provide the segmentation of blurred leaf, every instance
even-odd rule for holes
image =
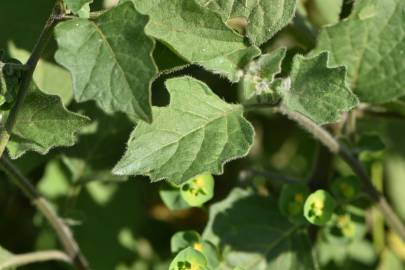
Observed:
[[[73,96],[72,85],[72,80],[68,71],[65,70],[57,65],[42,59],[40,59],[36,68],[34,72],[33,79],[38,86],[44,93],[52,95],[58,95],[62,100],[63,104],[67,105],[71,100]],[[29,59],[30,53],[25,50],[17,48],[13,42],[10,42],[8,48],[10,56],[19,60],[24,63]]]
[[[66,172],[66,168],[64,168],[60,160],[54,159],[49,162],[46,166],[44,174],[39,183],[37,189],[45,196],[53,200],[64,196],[68,193],[70,185],[70,179]]]
[[[403,190],[405,190],[405,160],[403,157],[395,156],[385,160],[386,169],[387,181],[385,188],[392,204],[395,210],[399,215],[405,222],[405,207]]]
[[[382,255],[381,261],[377,269],[378,270],[403,270],[405,269],[405,265],[404,261],[401,261],[393,252],[388,249],[384,251]]]
[[[297,226],[293,225],[284,217],[278,211],[276,202],[268,198],[261,197],[248,190],[234,189],[225,200],[211,206],[209,221],[202,237],[222,247],[226,247],[227,251],[224,255],[224,262],[222,262],[218,269],[228,270],[238,266],[246,269],[255,270],[263,269],[270,270],[283,269],[287,270],[306,269],[316,269],[316,264],[311,253],[311,246],[307,235]]]
[[[73,181],[77,183],[85,183],[91,181],[118,181],[125,180],[126,177],[112,175],[111,170],[116,162],[121,158],[122,154],[125,150],[125,144],[133,125],[123,114],[108,115],[104,113],[91,102],[87,102],[73,107],[75,110],[79,111],[93,120],[91,124],[87,125],[80,134],[79,141],[75,146],[62,151],[64,162],[70,170],[73,176]],[[108,151],[105,150],[108,146]]]
[[[329,243],[325,241],[319,241],[317,246],[317,250],[319,258],[320,263],[322,266],[326,265],[331,262],[337,263],[338,269],[346,269],[344,265],[350,260],[353,260],[360,263],[370,266],[375,262],[377,257],[372,244],[367,240],[361,239],[353,242],[343,244]],[[355,267],[351,269],[357,269]]]
[[[316,25],[318,28],[322,27],[326,25],[330,25],[339,22],[340,15],[343,3],[344,0],[306,0],[305,4],[308,17],[312,24]]]
[[[12,254],[11,253],[0,246],[0,267],[1,265],[1,264],[7,261],[7,259],[11,258],[14,255]],[[3,270],[13,270],[16,268],[0,268]]]

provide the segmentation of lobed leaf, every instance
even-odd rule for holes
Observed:
[[[294,57],[292,70],[288,79],[286,89],[282,89],[281,94],[283,97],[283,104],[289,109],[303,114],[319,124],[325,124],[338,121],[342,112],[348,111],[358,104],[358,100],[348,87],[345,80],[346,76],[346,71],[344,67],[338,67],[332,68],[328,67],[328,53],[324,52],[316,56],[308,58],[298,55]]]
[[[165,43],[179,55],[189,62],[199,64],[212,71],[225,75],[232,81],[238,81],[237,72],[248,62],[261,52],[257,47],[250,47],[244,43],[244,38],[226,25],[218,14],[197,4],[194,0],[173,0],[169,1],[145,0],[132,0],[137,8],[141,13],[149,15],[150,20],[145,28],[145,32],[149,35]]]
[[[260,45],[267,41],[290,22],[295,12],[296,0],[196,0],[201,6],[209,9],[219,14],[223,20],[228,23],[228,25],[236,24],[246,32],[246,34],[252,43],[256,45]]]
[[[333,26],[328,27],[321,31],[317,47],[314,53],[326,50],[331,51],[331,64],[348,67],[348,80],[354,92],[362,102],[383,103],[405,95],[405,76],[403,76],[405,65],[404,59],[405,53],[405,0],[365,0],[363,1],[355,1],[353,11],[349,18]]]
[[[104,13],[94,21],[82,19],[74,19],[60,24],[55,28],[56,38],[59,48],[55,56],[56,61],[70,71],[73,77],[75,99],[79,102],[90,100],[95,100],[101,108],[107,112],[125,112],[129,117],[150,122],[152,120],[150,96],[150,84],[157,71],[151,55],[155,43],[142,32],[148,19],[136,11],[131,3],[124,3]]]
[[[170,106],[161,108],[154,107],[153,112],[155,119],[152,124],[140,123],[131,135],[126,153],[113,170],[114,174],[125,175],[149,175],[153,181],[164,179],[180,184],[201,173],[209,172],[213,174],[220,174],[223,170],[223,164],[228,161],[245,156],[248,152],[253,142],[254,131],[251,125],[243,116],[243,108],[239,105],[228,104],[215,95],[204,83],[190,77],[182,77],[167,80],[166,85],[171,96]]]
[[[10,141],[7,146],[10,155],[14,160],[28,151],[35,151],[45,155],[52,148],[58,146],[72,146],[75,142],[75,138],[74,134],[87,124],[89,121],[87,117],[66,110],[61,101],[60,97],[42,93],[36,86],[32,84],[17,117]]]

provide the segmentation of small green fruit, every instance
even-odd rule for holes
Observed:
[[[309,196],[305,202],[304,209],[304,215],[307,220],[312,224],[321,226],[326,224],[330,219],[336,206],[336,202],[334,198],[327,192],[323,190],[318,190]]]
[[[214,194],[214,177],[210,174],[200,174],[190,179],[181,185],[180,190],[181,195],[184,200],[191,206],[195,206],[196,207],[200,206],[211,199]]]
[[[206,258],[202,253],[191,247],[189,247],[179,253],[174,259],[171,263],[169,267],[169,270],[208,270],[208,263]]]

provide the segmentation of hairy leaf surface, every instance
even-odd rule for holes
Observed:
[[[190,77],[182,77],[168,80],[166,85],[171,96],[170,106],[161,108],[154,107],[153,112],[155,119],[153,124],[141,123],[136,127],[129,140],[127,152],[114,169],[114,173],[122,175],[149,175],[153,181],[168,179],[178,184],[182,183],[200,173],[209,172],[213,174],[222,174],[224,163],[233,159],[245,156],[252,145],[254,132],[249,122],[243,118],[243,110],[241,106],[226,103],[212,92],[207,85]]]
[[[197,4],[195,1],[183,0],[160,1],[154,0],[132,0],[138,10],[142,13],[149,15],[150,20],[145,29],[147,34],[160,40],[171,48],[178,54],[190,62],[199,64],[216,73],[223,74],[233,81],[237,81],[237,72],[241,67],[258,54],[259,49],[255,47],[250,47],[244,43],[244,38],[226,25],[218,14]]]
[[[71,72],[73,77],[75,98],[80,102],[90,100],[95,100],[101,108],[107,112],[123,112],[132,118],[151,121],[150,87],[151,81],[157,72],[151,54],[155,43],[143,33],[147,18],[136,11],[131,3],[124,3],[104,13],[94,21],[82,19],[75,19],[59,24],[56,28],[56,37],[59,47],[55,57],[57,61]]]
[[[346,76],[346,71],[344,67],[338,67],[332,68],[328,67],[328,53],[324,52],[317,56],[311,58],[307,58],[299,55],[295,56],[291,73],[289,78],[284,85],[285,89],[280,89],[283,96],[283,103],[291,110],[299,112],[310,118],[319,124],[324,124],[338,121],[342,112],[348,111],[357,105],[358,101],[356,97],[349,88],[345,80]]]
[[[89,122],[88,118],[66,110],[61,101],[60,97],[42,93],[35,85],[32,85],[26,97],[17,117],[10,141],[7,146],[11,157],[15,159],[19,157],[28,151],[35,151],[45,155],[52,148],[58,146],[72,146],[75,142],[75,133],[85,126]]]
[[[405,94],[405,76],[403,76],[405,69],[405,63],[403,60],[405,56],[405,1],[401,0],[363,0],[361,1],[355,1],[353,12],[349,18],[333,26],[325,28],[321,33],[319,39],[319,43],[316,49],[315,53],[320,51],[327,50],[331,52],[331,64],[336,65],[343,65],[347,67],[348,71],[348,80],[353,90],[359,97],[361,101],[373,103],[380,103],[392,100]]]
[[[222,19],[230,25],[239,24],[235,26],[242,28],[252,43],[257,45],[261,45],[275,35],[280,30],[289,23],[295,12],[296,0],[196,0],[201,6],[209,9],[221,15]]]

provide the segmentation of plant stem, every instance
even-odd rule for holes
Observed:
[[[4,127],[1,127],[0,136],[0,156],[2,156],[9,140],[11,136],[11,133],[16,121],[18,113],[23,103],[29,89],[34,71],[41,56],[45,48],[52,33],[53,27],[63,11],[60,1],[58,0],[55,5],[50,16],[47,21],[44,27],[36,44],[35,45],[31,54],[25,65],[26,70],[24,70],[14,106],[11,109],[8,116],[6,121]]]
[[[281,106],[278,111],[285,115],[290,119],[298,123],[302,127],[310,133],[323,144],[333,153],[338,155],[351,167],[353,171],[360,179],[362,181],[364,190],[368,194],[372,201],[376,203],[386,220],[388,224],[400,237],[405,242],[405,226],[391,207],[384,196],[378,191],[374,187],[369,176],[361,163],[349,150],[345,145],[339,143],[330,133],[310,119],[299,113],[290,111],[282,106]]]
[[[15,268],[30,264],[48,261],[52,260],[66,262],[70,263],[71,261],[69,257],[69,256],[62,252],[58,251],[54,250],[56,251],[43,251],[30,253],[19,255],[15,255],[5,260],[4,262],[0,263],[0,270],[4,270],[12,268]]]
[[[31,183],[9,159],[3,155],[0,159],[0,166],[10,177],[45,217],[55,231],[66,252],[77,269],[82,270],[86,270],[90,269],[86,259],[81,253],[78,245],[73,237],[69,227],[61,220],[50,206],[47,200],[41,196],[41,195]]]

